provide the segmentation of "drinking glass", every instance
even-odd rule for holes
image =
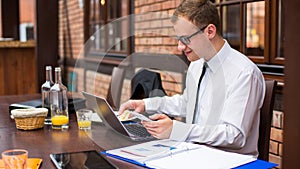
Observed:
[[[27,165],[28,151],[23,149],[14,149],[10,150],[7,150],[3,152],[2,153],[2,159],[4,163],[5,167],[5,169],[27,169]]]
[[[76,111],[77,119],[78,128],[82,130],[86,130],[86,131],[91,129],[91,127],[93,111],[88,109],[80,109]]]

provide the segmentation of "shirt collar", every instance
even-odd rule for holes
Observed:
[[[227,57],[231,48],[227,41],[224,39],[225,42],[223,46],[215,56],[213,57],[208,61],[207,62],[208,67],[214,74],[222,65],[222,64]]]

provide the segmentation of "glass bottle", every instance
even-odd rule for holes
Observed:
[[[50,104],[51,114],[52,128],[55,129],[67,129],[68,127],[69,120],[68,107],[67,88],[67,87],[62,84],[61,75],[61,69],[60,67],[56,67],[55,70],[55,84],[51,87],[50,92]]]
[[[42,107],[46,108],[48,109],[48,113],[46,118],[44,124],[49,125],[51,125],[51,120],[50,103],[50,89],[53,85],[54,84],[52,80],[52,67],[50,66],[46,66],[46,80],[44,84],[43,83],[41,87],[42,99]]]

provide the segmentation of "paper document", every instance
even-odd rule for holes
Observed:
[[[117,149],[107,151],[107,153],[134,160],[140,163],[145,164],[147,161],[166,156],[180,152],[198,148],[202,147],[200,145],[183,142],[180,142],[168,140],[154,140],[156,141],[152,141],[144,143]]]
[[[170,169],[195,168],[218,169],[232,168],[257,160],[251,156],[244,155],[233,153],[227,152],[213,148],[202,145],[184,142],[179,142],[170,140],[157,140],[135,145],[116,149],[107,151],[102,153],[119,159],[120,159],[143,166],[146,166],[152,168]]]
[[[199,149],[191,150],[192,151],[187,151],[163,158],[152,160],[147,163],[147,165],[152,167],[154,168],[167,169],[194,168],[217,169],[228,169],[236,167],[257,160],[251,156],[244,155],[233,153],[223,151],[216,149],[203,146]]]

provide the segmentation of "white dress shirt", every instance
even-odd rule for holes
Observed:
[[[259,133],[259,121],[260,109],[263,103],[265,92],[265,84],[263,76],[261,72],[253,62],[249,60],[246,56],[231,48],[229,44],[225,40],[225,43],[220,51],[211,59],[207,63],[208,67],[201,83],[198,102],[198,107],[195,117],[195,124],[192,124],[197,92],[198,81],[201,73],[204,60],[200,59],[191,63],[188,69],[186,80],[186,87],[182,95],[178,95],[161,97],[150,98],[144,99],[146,111],[150,113],[156,112],[168,114],[172,116],[179,116],[186,117],[186,123],[173,120],[173,125],[170,139],[182,141],[192,141],[218,147],[226,150],[249,155],[258,156],[257,145]]]

